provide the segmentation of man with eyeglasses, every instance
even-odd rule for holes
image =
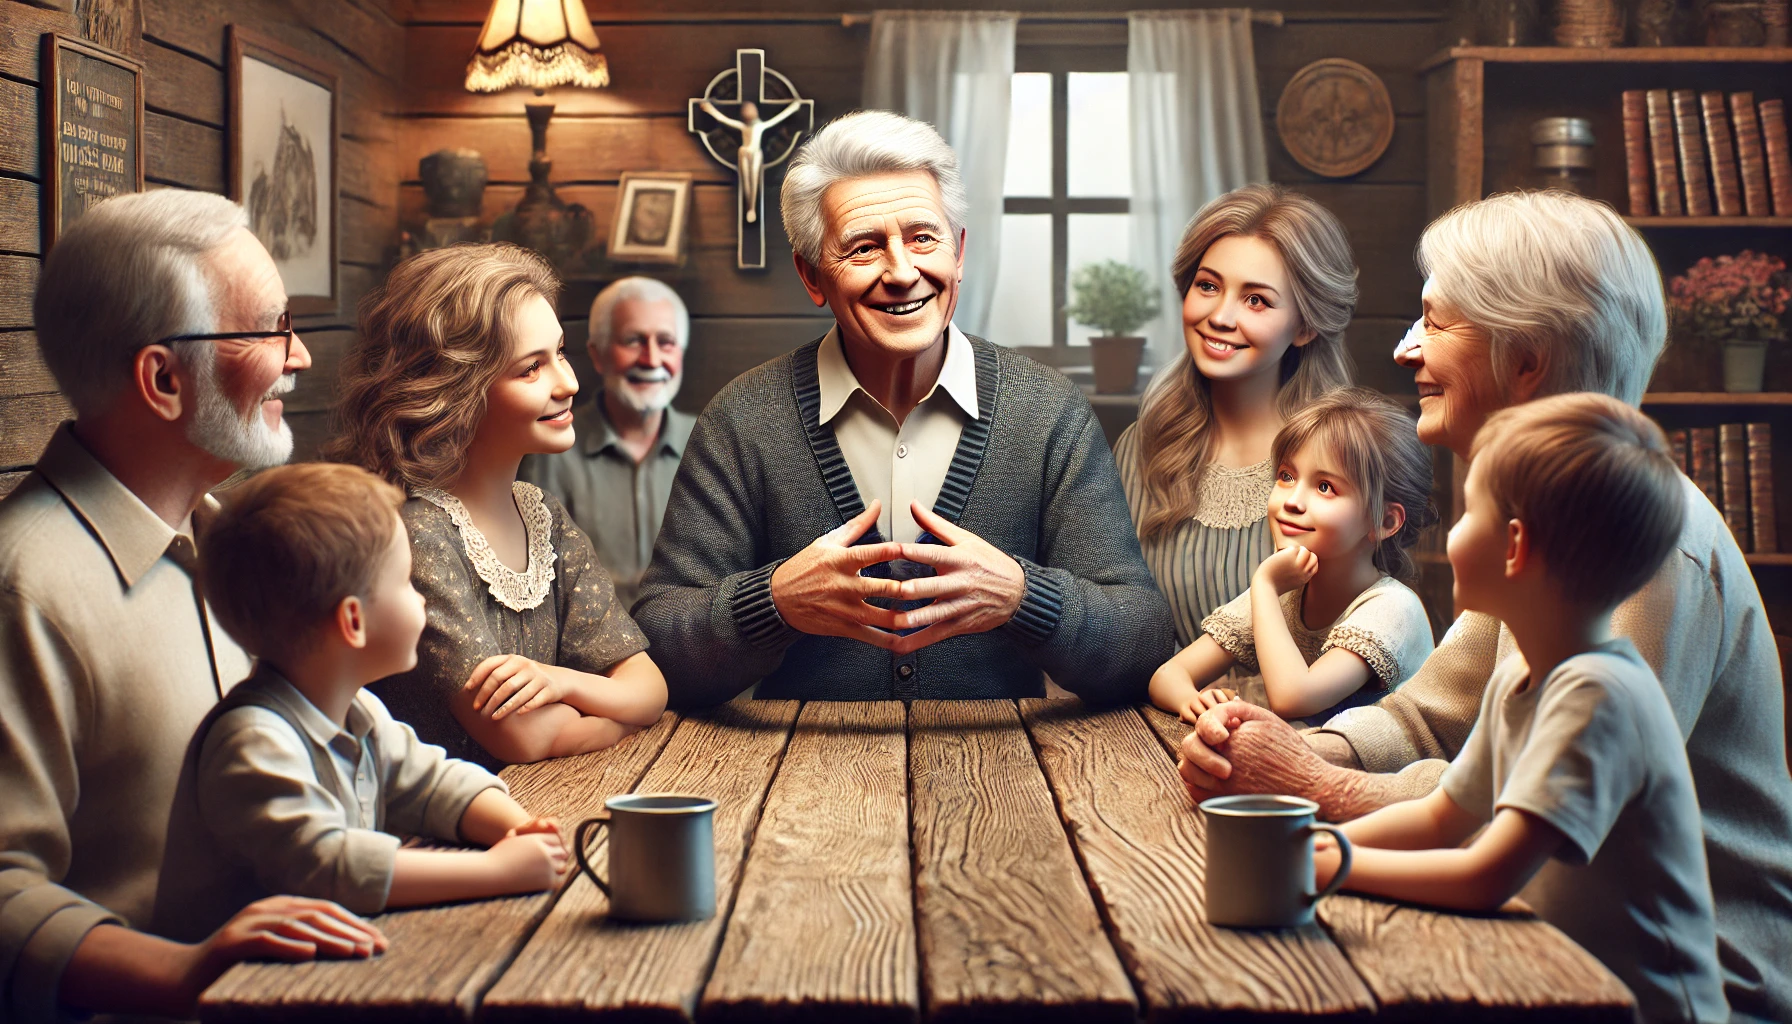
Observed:
[[[519,475],[560,499],[579,527],[589,536],[625,608],[634,604],[695,418],[670,407],[682,381],[682,365],[689,338],[689,315],[676,291],[656,279],[636,276],[617,280],[597,294],[590,311],[587,349],[604,386],[594,401],[575,411],[576,444],[562,453],[526,457]]]
[[[98,1012],[188,1015],[203,988],[238,959],[365,955],[385,943],[375,930],[332,903],[279,896],[251,905],[203,944],[177,945],[130,929],[150,917],[175,783],[192,731],[222,694],[249,672],[248,658],[216,624],[196,586],[193,522],[210,505],[209,490],[237,471],[284,463],[293,446],[281,399],[312,360],[292,328],[279,271],[237,205],[219,196],[169,189],[111,199],[88,213],[60,238],[43,266],[33,312],[41,355],[77,414],[55,432],[30,475],[0,505],[0,909],[0,1019],[33,1023]]]

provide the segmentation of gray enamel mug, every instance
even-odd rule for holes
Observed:
[[[698,796],[667,794],[628,794],[607,799],[605,811],[581,823],[576,829],[574,850],[579,868],[609,897],[611,918],[650,922],[692,921],[713,917],[716,907],[715,859],[713,829],[714,800]],[[588,841],[599,829],[609,828],[609,879],[600,875],[588,860]]]
[[[1316,820],[1318,805],[1302,798],[1276,795],[1240,795],[1211,798],[1200,803],[1206,822],[1205,904],[1209,923],[1233,927],[1297,927],[1312,923],[1316,901],[1337,891],[1348,876],[1352,861],[1352,846],[1338,826]],[[1314,893],[1313,834],[1321,830],[1335,835],[1342,855],[1339,869],[1325,890]]]

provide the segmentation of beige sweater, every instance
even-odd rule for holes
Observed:
[[[1792,1021],[1792,777],[1788,773],[1781,666],[1755,579],[1715,507],[1683,476],[1688,516],[1676,548],[1648,584],[1617,608],[1612,620],[1615,634],[1629,638],[1660,679],[1684,737],[1702,811],[1727,997],[1736,1020]],[[1472,612],[1459,616],[1432,656],[1406,684],[1374,706],[1351,709],[1328,722],[1323,732],[1346,738],[1364,770],[1403,773],[1413,797],[1433,789],[1444,766],[1462,748],[1478,714],[1484,690],[1498,662],[1516,649],[1510,631],[1494,619]]]

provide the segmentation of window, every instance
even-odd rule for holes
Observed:
[[[1094,330],[1068,321],[1062,312],[1069,299],[1068,278],[1081,265],[1110,259],[1129,262],[1130,156],[1128,86],[1123,49],[1117,55],[1102,49],[1061,46],[1017,50],[1017,71],[1013,77],[1000,264],[991,311],[990,334],[1009,345],[1085,346]]]

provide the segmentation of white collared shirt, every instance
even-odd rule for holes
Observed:
[[[863,388],[846,361],[837,325],[822,341],[816,358],[820,393],[819,423],[831,426],[862,500],[868,505],[873,498],[883,502],[878,527],[884,538],[912,543],[922,533],[909,508],[911,500],[933,509],[965,426],[979,416],[974,352],[967,337],[954,325],[949,325],[945,357],[936,383],[902,424]]]

